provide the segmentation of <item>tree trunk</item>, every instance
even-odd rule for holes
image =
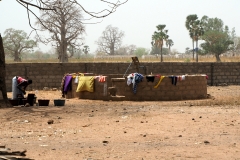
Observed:
[[[6,73],[5,62],[5,55],[3,45],[3,43],[2,38],[0,33],[0,107],[11,107],[12,105],[10,104],[8,100],[6,86],[5,77]]]
[[[163,58],[162,51],[162,44],[161,46],[161,62],[163,62]]]
[[[216,60],[217,62],[221,62],[220,55],[221,54],[215,54]]]
[[[60,49],[59,62],[66,63],[68,62],[67,48],[67,44],[63,42],[64,43],[60,44]]]
[[[196,40],[196,62],[198,62],[198,40]]]
[[[14,53],[14,62],[21,62],[21,58],[19,56],[18,52],[16,50]]]
[[[194,40],[192,40],[193,48],[193,61],[194,59]]]
[[[110,55],[114,55],[114,44],[113,41],[110,45]]]

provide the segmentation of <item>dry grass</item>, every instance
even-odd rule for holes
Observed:
[[[115,58],[110,57],[100,58],[89,57],[85,57],[83,58],[78,59],[76,58],[69,58],[69,62],[71,63],[84,62],[131,62],[131,58],[129,57],[113,57]],[[58,59],[24,59],[23,58],[22,63],[54,63],[58,63]],[[164,57],[163,61],[166,62],[196,62],[196,59],[188,58],[168,58]],[[221,62],[240,62],[240,56],[229,57],[223,56],[221,58]],[[199,56],[198,61],[201,62],[216,62],[216,58],[214,57]],[[148,58],[148,57],[144,59],[140,58],[139,59],[140,62],[160,62],[160,57]],[[6,63],[21,63],[21,62],[15,62],[11,59],[6,59]]]

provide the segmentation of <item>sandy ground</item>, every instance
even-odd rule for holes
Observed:
[[[240,160],[240,86],[221,86],[217,87],[208,87],[209,99],[190,101],[173,101],[135,102],[123,101],[119,102],[105,101],[98,101],[74,99],[67,99],[64,107],[57,107],[53,105],[53,99],[60,98],[60,91],[38,91],[37,96],[38,99],[51,98],[50,104],[47,108],[42,106],[24,107],[2,108],[0,114],[1,121],[0,130],[0,145],[5,145],[13,150],[27,150],[27,157],[38,160],[103,160],[107,159],[112,160],[116,159],[131,160],[179,159],[207,159]],[[53,120],[53,124],[48,124],[48,120]],[[10,98],[12,93],[8,93]]]

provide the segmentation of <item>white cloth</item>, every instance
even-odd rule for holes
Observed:
[[[74,83],[78,83],[78,80],[79,76],[76,76],[74,82]]]
[[[133,74],[129,74],[127,77],[127,83],[128,87],[132,82],[133,84],[133,80],[135,84],[134,74],[132,73]]]
[[[182,75],[182,80],[185,80],[185,75]]]

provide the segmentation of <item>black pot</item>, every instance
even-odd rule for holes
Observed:
[[[153,75],[147,75],[146,78],[148,82],[154,82],[155,76]]]
[[[39,106],[48,106],[49,105],[49,101],[51,100],[47,99],[38,99],[38,102]]]

